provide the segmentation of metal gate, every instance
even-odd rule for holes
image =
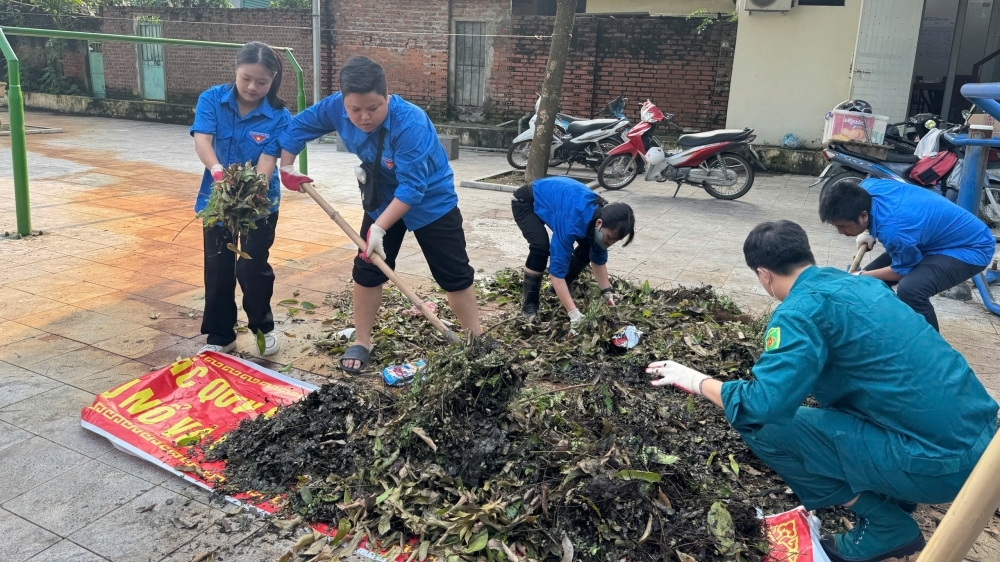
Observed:
[[[156,44],[139,44],[142,98],[148,100],[165,101],[165,80],[163,62],[163,46]],[[159,21],[151,18],[140,18],[137,23],[138,36],[158,38],[162,37],[161,25]]]
[[[455,48],[456,54],[454,90],[455,106],[482,106],[485,95],[486,67],[487,50],[486,39],[487,24],[483,22],[456,22],[456,37]]]
[[[92,96],[96,99],[105,99],[106,95],[104,70],[102,48],[101,42],[88,42],[88,49],[89,65],[92,89]]]

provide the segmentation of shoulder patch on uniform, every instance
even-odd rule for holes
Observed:
[[[390,169],[390,170],[394,168],[394,162],[391,158],[383,157],[383,163],[386,168]]]
[[[774,327],[768,330],[765,337],[765,351],[768,351],[776,349],[780,346],[780,340],[781,336],[780,332],[780,328]]]
[[[259,144],[270,137],[270,135],[266,133],[256,132],[250,132],[250,137],[258,144]]]

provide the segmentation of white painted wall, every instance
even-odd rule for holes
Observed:
[[[785,133],[792,133],[808,146],[818,147],[822,136],[825,113],[850,95],[852,63],[858,31],[862,0],[846,0],[843,7],[796,6],[786,13],[740,13],[728,109],[727,128],[755,128],[758,143],[778,145]]]
[[[729,13],[736,9],[732,0],[587,0],[587,13],[648,13],[656,15],[687,15],[699,10],[705,10],[711,13]]]

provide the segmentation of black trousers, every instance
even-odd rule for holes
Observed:
[[[929,300],[932,296],[951,288],[973,277],[985,269],[985,266],[976,266],[946,255],[930,255],[924,257],[918,265],[898,282],[886,282],[890,286],[896,285],[897,296],[919,314],[923,315],[935,330],[940,331],[935,311]],[[893,258],[886,251],[863,269],[869,271],[890,266]]]
[[[515,221],[529,245],[529,253],[525,263],[526,268],[535,271],[544,272],[547,266],[550,255],[550,239],[546,226],[542,220],[534,211],[534,202],[532,185],[528,184],[516,190],[513,195],[511,206]],[[571,257],[569,271],[565,280],[569,285],[576,279],[590,262],[590,245],[578,242]]]
[[[475,271],[470,264],[467,252],[461,212],[457,206],[437,220],[414,231],[414,235],[431,271],[432,277],[445,292],[458,292],[466,289],[474,283]],[[358,255],[355,259],[352,274],[354,281],[359,285],[370,288],[377,287],[389,280],[376,265],[363,261],[360,250]],[[383,238],[383,246],[386,256],[385,263],[395,271],[395,262],[407,230],[404,221],[400,220],[387,230]],[[370,227],[375,221],[365,212],[360,233],[361,239],[366,239]]]
[[[205,309],[200,333],[207,335],[207,344],[224,346],[236,340],[237,307],[235,300],[235,288],[238,281],[243,292],[243,308],[248,317],[248,328],[253,334],[259,330],[266,334],[275,328],[270,302],[273,292],[275,277],[272,267],[268,263],[269,251],[274,241],[278,212],[255,221],[257,228],[242,237],[240,248],[253,259],[245,260],[227,248],[227,244],[234,242],[228,229],[218,226],[204,229],[204,251]]]

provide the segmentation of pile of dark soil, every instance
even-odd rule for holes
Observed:
[[[449,560],[751,560],[760,558],[766,546],[757,508],[772,514],[798,505],[779,478],[749,452],[715,406],[671,389],[653,389],[644,370],[650,359],[672,359],[723,379],[747,377],[761,347],[760,326],[707,288],[660,291],[616,279],[617,307],[590,306],[581,334],[571,339],[554,294],[544,293],[541,317],[551,320],[528,325],[518,318],[520,274],[506,270],[478,286],[479,294],[495,311],[487,337],[448,349],[421,319],[400,313],[408,307],[394,294],[379,320],[375,359],[387,363],[424,356],[429,362],[423,377],[397,397],[355,382],[330,384],[271,418],[246,422],[210,450],[213,457],[227,460],[227,491],[284,494],[283,509],[306,520],[329,523],[359,539],[365,533],[399,549],[407,537],[420,538],[419,560],[431,554]],[[607,343],[610,336],[627,323],[645,332],[639,346],[625,353]],[[346,305],[318,346],[338,354],[343,346],[334,336],[350,315]],[[599,302],[596,284],[586,278],[577,284],[577,303]],[[345,294],[334,301],[349,303]]]

